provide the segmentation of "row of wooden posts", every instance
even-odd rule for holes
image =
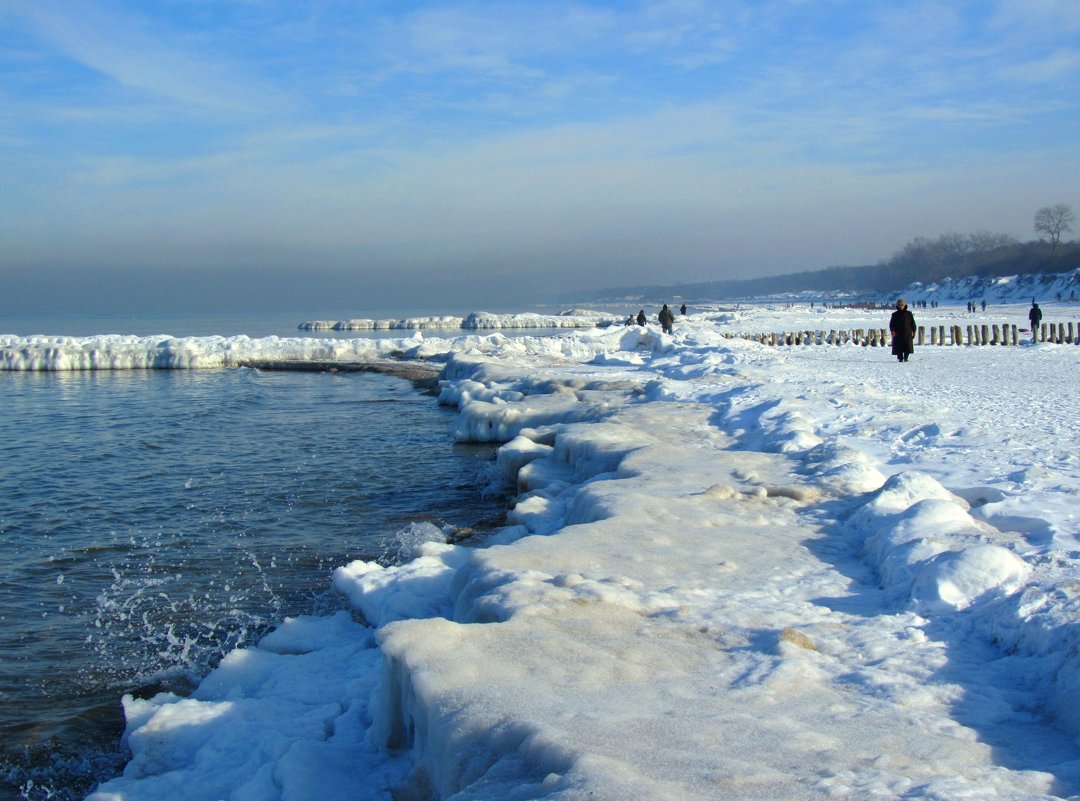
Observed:
[[[1031,340],[1026,333],[1022,339],[1016,324],[966,325],[966,337],[963,325],[929,326],[929,342],[924,325],[917,328],[916,344],[920,346],[931,345],[999,346],[1014,345]],[[725,334],[726,337],[747,339],[770,345],[809,345],[813,344],[842,345],[848,344],[874,347],[891,345],[891,339],[886,329],[850,329],[852,330],[804,331],[758,334]],[[1080,344],[1080,323],[1074,328],[1073,322],[1055,324],[1044,322],[1036,333],[1036,341],[1063,344]]]

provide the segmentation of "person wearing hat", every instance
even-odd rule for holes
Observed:
[[[892,352],[900,362],[906,362],[913,351],[913,346],[916,327],[915,320],[904,299],[899,299],[896,304],[896,311],[891,315],[889,328],[892,338]]]

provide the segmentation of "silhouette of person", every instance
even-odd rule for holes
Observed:
[[[913,345],[916,328],[914,317],[908,308],[905,300],[899,299],[896,304],[896,309],[891,316],[889,327],[892,337],[892,352],[899,362],[906,362],[913,351]]]
[[[1035,301],[1033,300],[1028,316],[1031,327],[1032,335],[1032,342],[1038,342],[1038,331],[1042,318],[1042,313],[1041,309]]]

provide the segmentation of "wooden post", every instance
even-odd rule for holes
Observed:
[[[981,325],[980,344],[982,345],[986,345],[988,341],[988,327],[985,323]]]
[[[937,345],[937,329],[932,326],[930,330],[931,331],[930,342],[931,346]]]
[[[1014,347],[1018,345],[1018,328],[1014,323],[1011,327],[1011,343]]]
[[[925,342],[925,330],[924,326],[917,326],[917,343],[919,346],[923,346]]]
[[[1000,332],[998,324],[992,324],[992,338],[990,344],[996,346],[1000,344]]]
[[[1065,340],[1065,327],[1064,323],[1058,323],[1058,335],[1056,340],[1058,344],[1064,344]]]
[[[953,344],[957,346],[963,346],[963,333],[961,327],[958,325],[953,325]]]
[[[1045,342],[1047,337],[1047,323],[1041,323],[1041,328],[1039,332],[1038,341]]]
[[[1068,338],[1067,343],[1072,344],[1075,342],[1074,333],[1074,324],[1071,320],[1068,324]]]

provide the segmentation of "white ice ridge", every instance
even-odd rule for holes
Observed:
[[[626,317],[603,312],[573,309],[556,314],[522,313],[502,314],[486,312],[473,312],[465,317],[441,316],[398,319],[372,319],[362,318],[337,321],[317,320],[303,322],[298,327],[302,330],[388,330],[399,329],[426,330],[430,329],[441,330],[464,329],[469,330],[502,329],[586,328],[623,323]]]
[[[427,343],[420,338],[405,340],[328,339],[231,336],[190,337],[107,335],[84,337],[0,335],[0,370],[40,370],[177,369],[235,367],[250,361],[274,359],[316,361],[366,361],[398,354],[420,358],[428,354]],[[445,346],[435,345],[435,352],[445,350]]]
[[[46,371],[226,368],[271,361],[292,361],[358,363],[389,359],[410,360],[441,360],[450,352],[460,352],[588,358],[620,347],[621,342],[653,341],[658,335],[638,326],[583,331],[581,338],[528,336],[509,338],[500,333],[463,335],[450,338],[425,337],[420,330],[405,338],[371,339],[367,338],[337,339],[310,337],[276,337],[252,338],[244,335],[196,337],[109,335],[83,337],[0,335],[0,371]]]
[[[553,339],[448,339],[439,401],[458,407],[457,438],[501,442],[497,464],[517,493],[505,527],[476,547],[421,541],[412,560],[390,568],[359,560],[336,570],[332,581],[368,629],[347,620],[290,621],[277,638],[230,656],[190,699],[127,701],[132,762],[124,776],[101,787],[94,801],[169,798],[643,799],[800,798],[1050,799],[1080,794],[1080,560],[1075,499],[1080,485],[1080,422],[1068,410],[1080,386],[1080,348],[1048,344],[1005,349],[920,348],[909,363],[897,363],[882,349],[778,348],[725,338],[713,314],[704,312],[679,321],[672,337],[634,327],[584,331]],[[744,323],[769,315],[799,327],[808,311],[756,308],[739,313]]]

